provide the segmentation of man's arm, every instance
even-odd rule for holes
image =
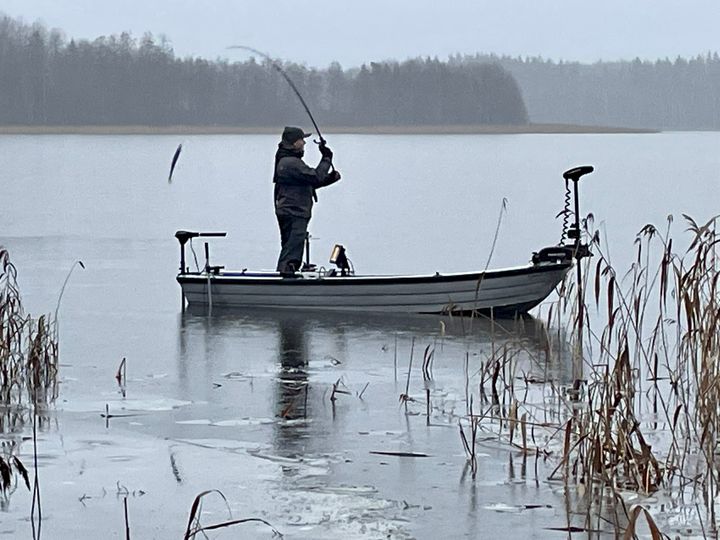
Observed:
[[[323,157],[316,168],[311,168],[298,157],[284,158],[280,163],[281,167],[278,175],[281,182],[285,179],[291,180],[287,183],[299,184],[300,185],[305,184],[315,188],[323,187],[331,184],[339,180],[339,175],[330,173],[332,162],[329,158]]]

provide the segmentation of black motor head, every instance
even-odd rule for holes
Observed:
[[[563,173],[563,178],[566,180],[572,180],[577,183],[581,177],[594,171],[594,167],[589,165],[585,166],[579,166],[568,170]]]

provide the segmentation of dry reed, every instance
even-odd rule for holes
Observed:
[[[0,247],[0,437],[2,441],[2,453],[0,457],[0,487],[3,497],[7,497],[14,487],[18,474],[30,490],[29,473],[16,454],[21,441],[24,427],[31,421],[33,429],[33,441],[36,442],[36,429],[38,422],[42,425],[47,408],[57,397],[58,352],[56,326],[47,315],[35,319],[24,312],[17,282],[17,272],[6,249]],[[35,467],[33,487],[33,515],[36,508],[40,516],[37,467]]]
[[[198,535],[206,536],[207,531],[231,527],[236,525],[255,522],[264,524],[272,530],[274,536],[282,538],[283,536],[275,527],[265,520],[260,518],[250,518],[232,519],[231,515],[229,520],[209,525],[202,525],[200,521],[202,513],[202,502],[205,497],[212,494],[218,495],[224,502],[230,515],[230,510],[226,499],[223,493],[218,490],[213,489],[204,491],[196,496],[192,504],[184,537],[185,540],[190,540],[194,538]]]
[[[581,261],[585,266],[583,289],[589,292],[595,309],[579,309],[578,287],[569,276],[560,288],[558,302],[545,308],[547,339],[542,360],[547,365],[563,366],[565,350],[552,346],[552,335],[566,337],[572,357],[574,382],[553,380],[545,374],[541,377],[517,376],[519,354],[533,355],[519,339],[498,345],[493,341],[490,353],[481,362],[477,387],[484,413],[472,413],[473,394],[468,356],[465,360],[468,435],[460,422],[461,441],[473,473],[477,470],[475,443],[478,431],[492,432],[499,440],[522,452],[555,457],[556,463],[548,479],[562,481],[584,493],[585,521],[580,531],[606,530],[609,524],[617,534],[632,538],[639,515],[646,516],[653,539],[662,535],[648,509],[637,506],[627,511],[622,492],[649,494],[659,490],[689,495],[705,516],[697,515],[703,529],[708,535],[717,535],[716,502],[720,487],[720,319],[720,264],[716,252],[720,239],[716,230],[716,217],[702,224],[684,215],[690,237],[687,249],[678,255],[670,235],[672,217],[663,235],[652,225],[643,226],[635,241],[636,254],[629,270],[622,274],[615,270],[590,215],[584,220],[584,233],[590,240],[595,258]],[[544,443],[537,446],[535,430],[543,432]],[[576,342],[580,324],[584,329],[583,344]],[[542,395],[542,403],[532,402],[532,396]]]

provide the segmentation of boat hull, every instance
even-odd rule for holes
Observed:
[[[407,276],[330,276],[318,274],[304,274],[298,278],[283,278],[275,273],[182,273],[176,278],[189,305],[247,308],[274,308],[347,312],[426,313],[452,313],[493,312],[499,315],[509,315],[526,312],[544,300],[563,279],[572,264],[566,262],[538,264],[515,268],[472,273]]]

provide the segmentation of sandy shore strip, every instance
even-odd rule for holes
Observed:
[[[367,134],[416,135],[473,134],[588,134],[641,133],[658,133],[658,130],[615,127],[560,124],[526,124],[524,125],[428,125],[406,126],[355,126],[351,127],[333,126],[321,126],[323,134]],[[258,134],[279,134],[284,126],[195,126],[191,125],[175,126],[111,125],[79,125],[47,126],[5,125],[0,127],[0,134],[9,135],[25,134],[29,135],[50,134],[115,135],[177,135]]]

